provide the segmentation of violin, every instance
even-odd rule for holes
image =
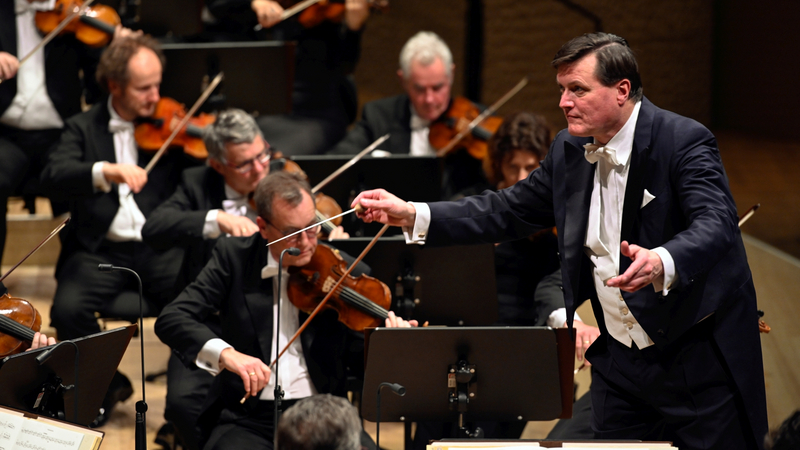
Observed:
[[[78,40],[91,47],[102,47],[108,44],[114,35],[116,26],[121,24],[121,20],[114,8],[104,5],[96,5],[86,8],[77,20],[73,20],[63,28],[59,34],[74,33]],[[84,5],[82,0],[57,0],[54,9],[50,11],[37,11],[35,17],[35,24],[42,33],[47,34],[54,30],[74,11],[79,9]]]
[[[316,208],[316,217],[318,222],[341,214],[343,211],[340,205],[332,198],[320,192],[312,192],[315,200]],[[291,173],[297,174],[307,181],[308,181],[307,175],[296,162],[284,158],[283,168],[282,170]],[[321,226],[321,233],[323,237],[330,235],[331,232],[343,222],[341,217],[331,221],[323,222]],[[276,158],[283,158],[283,156],[280,152],[276,152]]]
[[[158,151],[186,115],[184,105],[171,98],[162,97],[158,102],[154,113],[151,117],[140,118],[134,132],[134,136],[139,147],[147,151]],[[178,133],[170,145],[183,147],[184,152],[197,159],[207,159],[208,153],[202,138],[202,131],[204,127],[213,123],[216,118],[213,114],[202,113],[195,117],[189,118],[187,123]]]
[[[339,321],[354,331],[362,331],[366,328],[380,326],[388,316],[388,309],[391,304],[391,294],[387,285],[375,278],[365,275],[357,277],[346,275],[342,283],[334,292],[324,307],[337,311]],[[288,295],[292,304],[305,313],[311,313],[347,271],[347,264],[337,251],[325,245],[319,244],[311,260],[306,266],[289,268]]]
[[[446,154],[455,149],[465,148],[474,159],[484,160],[488,154],[488,141],[502,123],[503,119],[495,116],[486,117],[481,123],[469,130],[470,123],[483,112],[475,103],[463,97],[454,97],[450,106],[443,116],[430,126],[429,135],[429,141],[432,147],[439,151],[447,148],[449,143],[457,136],[462,133],[466,135],[444,152]]]
[[[318,0],[302,10],[298,18],[298,22],[306,28],[312,28],[326,21],[337,23],[341,23],[345,10],[345,5],[343,0]],[[381,11],[388,9],[388,0],[368,0],[369,8]]]
[[[42,318],[38,311],[27,300],[12,297],[7,293],[0,297],[0,358],[22,352],[29,348],[36,332],[40,331]]]

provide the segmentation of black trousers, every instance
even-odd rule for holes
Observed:
[[[47,161],[48,154],[59,141],[61,130],[57,129],[36,130],[28,131],[0,125],[0,260],[2,260],[7,231],[6,219],[8,198],[18,191],[23,183],[29,180],[37,186],[39,175]]]
[[[105,305],[123,290],[138,290],[138,284],[134,276],[126,272],[98,272],[98,264],[110,264],[130,268],[137,272],[142,280],[144,297],[153,303],[163,306],[172,300],[173,288],[182,259],[182,249],[177,247],[159,253],[142,242],[124,242],[120,243],[104,241],[97,251],[79,250],[74,252],[61,262],[57,276],[58,284],[51,311],[52,326],[56,329],[59,340],[72,339],[101,331],[94,312],[103,312]]]
[[[604,342],[596,341],[586,354],[594,367],[591,391],[592,411],[592,425],[597,439],[629,439],[671,441],[681,450],[704,449],[747,449],[760,448],[754,438],[739,394],[719,349],[713,338],[713,317],[698,324],[669,349],[659,350],[653,346],[643,349],[629,348],[610,337]]]
[[[186,450],[199,450],[201,432],[197,426],[197,421],[200,415],[211,385],[214,380],[214,376],[204,370],[197,368],[189,368],[173,353],[169,358],[167,377],[167,393],[164,417],[174,425],[177,434],[183,443]]]

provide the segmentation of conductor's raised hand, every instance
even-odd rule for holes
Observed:
[[[402,227],[413,227],[416,217],[416,210],[414,206],[402,200],[390,193],[382,189],[361,192],[352,202],[351,207],[355,207],[360,204],[364,208],[364,212],[357,212],[357,214],[365,223],[376,222]]]
[[[230,347],[223,350],[220,354],[219,365],[221,369],[228,370],[239,375],[243,381],[245,391],[255,398],[266,385],[269,381],[271,372],[269,366],[259,359],[239,352]]]
[[[621,254],[634,260],[623,274],[609,279],[606,284],[610,287],[617,287],[621,290],[628,292],[634,292],[658,280],[663,283],[664,275],[663,264],[660,257],[656,252],[634,245],[630,244],[626,241],[622,241],[620,246]]]

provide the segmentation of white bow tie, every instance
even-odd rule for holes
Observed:
[[[242,197],[237,199],[231,199],[223,200],[222,205],[225,212],[232,215],[240,217],[246,217],[248,207],[246,198]]]
[[[590,143],[584,145],[585,151],[585,157],[588,162],[594,164],[601,158],[605,158],[608,163],[615,166],[620,165],[616,157],[616,151],[611,148]]]
[[[134,131],[134,124],[131,122],[116,118],[111,118],[109,122],[108,130],[112,133],[123,132],[127,131],[132,132]]]
[[[424,119],[415,114],[412,114],[410,124],[410,128],[414,131],[426,128],[430,125],[430,121]]]

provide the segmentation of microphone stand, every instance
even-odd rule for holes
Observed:
[[[98,264],[98,271],[123,271],[131,273],[135,276],[138,282],[140,315],[139,320],[140,345],[141,361],[142,399],[136,403],[135,407],[136,411],[135,434],[135,450],[147,450],[146,435],[146,413],[148,408],[145,397],[145,359],[144,352],[143,303],[143,291],[141,279],[137,272],[129,268],[116,266],[109,264]]]
[[[279,340],[280,334],[281,306],[283,260],[284,256],[287,252],[294,257],[300,255],[300,250],[294,247],[290,247],[283,250],[280,255],[279,260],[277,288],[278,293],[276,303],[277,303],[276,322],[275,355],[276,353],[275,364],[274,411],[273,424],[273,438],[274,448],[278,449],[277,438],[277,429],[279,420],[279,416],[281,412],[281,404],[284,393],[279,383],[279,365],[280,345]]]
[[[397,383],[382,382],[378,385],[376,404],[377,402],[376,417],[376,449],[380,450],[380,438],[379,434],[380,430],[381,399],[381,389],[386,386],[390,388],[394,393],[400,396],[404,396],[406,392],[405,387]]]

